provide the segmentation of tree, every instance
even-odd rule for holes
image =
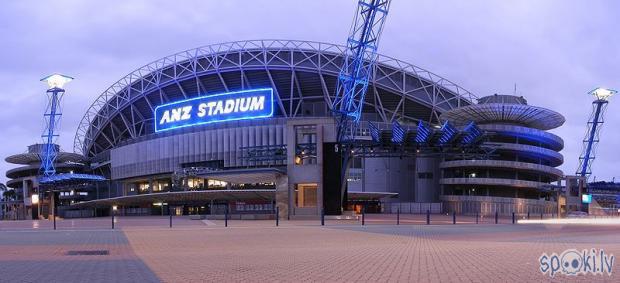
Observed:
[[[9,190],[8,190],[3,193],[3,196],[5,200],[15,200],[16,196],[15,190],[11,190],[13,189]]]
[[[2,183],[0,183],[0,195],[1,193],[0,197],[2,197],[7,198],[5,197],[4,197],[4,193],[8,192],[7,191],[7,189],[6,185],[5,185]]]

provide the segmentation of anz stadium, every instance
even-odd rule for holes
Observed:
[[[533,108],[521,98],[487,98],[476,104],[478,97],[452,82],[433,73],[394,58],[378,55],[363,103],[360,126],[355,134],[363,143],[375,145],[395,134],[394,122],[398,125],[404,141],[414,137],[417,143],[400,146],[407,149],[406,154],[394,154],[394,138],[375,147],[391,154],[376,154],[374,145],[363,154],[353,156],[348,171],[342,171],[342,160],[337,141],[337,123],[331,110],[346,47],[327,43],[286,40],[253,40],[211,45],[188,50],[154,61],[130,73],[105,90],[88,109],[78,126],[73,149],[86,160],[83,171],[104,176],[106,181],[84,187],[79,199],[65,198],[61,211],[94,211],[86,215],[100,215],[114,205],[122,215],[177,214],[203,214],[222,215],[224,210],[240,217],[254,218],[267,217],[277,206],[281,217],[290,218],[359,212],[362,208],[377,212],[434,212],[457,211],[467,213],[479,212],[488,207],[506,213],[516,208],[549,213],[558,203],[544,188],[562,177],[561,171],[555,168],[562,163],[560,138],[544,131],[562,125],[564,118],[555,112],[543,109],[539,116],[527,116]],[[482,155],[444,155],[446,143],[465,144],[463,131],[476,130],[477,148],[495,148]],[[439,154],[417,154],[436,139]],[[513,115],[503,119],[495,119],[508,104]],[[430,133],[418,141],[421,132]],[[23,188],[25,196],[33,188]],[[552,122],[540,122],[550,118]]]

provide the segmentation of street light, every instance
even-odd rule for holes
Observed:
[[[33,205],[37,205],[39,202],[39,195],[37,194],[33,194],[31,197],[31,202]]]

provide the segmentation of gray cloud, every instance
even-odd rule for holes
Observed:
[[[17,1],[4,3],[0,15],[0,37],[3,41],[0,56],[0,84],[3,88],[0,98],[4,110],[0,112],[0,157],[23,152],[28,144],[40,141],[39,135],[43,129],[44,85],[37,80],[51,72],[62,72],[77,78],[67,86],[60,144],[66,150],[71,150],[76,127],[84,112],[100,93],[127,73],[158,58],[183,50],[209,44],[237,40],[271,38],[299,39],[344,43],[354,13],[355,1],[306,1],[116,1]],[[381,53],[404,60],[434,72],[481,96],[497,93],[512,93],[515,82],[518,94],[526,97],[531,104],[550,108],[564,114],[568,120],[564,126],[554,131],[565,139],[565,163],[561,168],[568,174],[575,172],[592,100],[585,93],[596,86],[620,87],[620,36],[617,32],[619,21],[614,12],[620,10],[618,1],[536,0],[506,1],[468,1],[394,0],[380,47]],[[620,98],[616,98],[609,106],[594,172],[598,179],[608,179],[620,175],[614,165],[620,156],[614,148],[620,137]],[[0,173],[14,166],[1,162]],[[7,180],[2,173],[0,181]]]

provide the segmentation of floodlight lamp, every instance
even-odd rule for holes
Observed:
[[[115,212],[118,208],[118,206],[117,205],[113,205],[112,208]]]
[[[61,88],[67,83],[73,80],[73,78],[68,76],[56,73],[51,75],[50,75],[40,80],[47,83],[50,89],[57,88]]]
[[[596,97],[601,100],[606,100],[611,96],[617,93],[617,91],[615,90],[603,88],[598,87],[588,93]]]

